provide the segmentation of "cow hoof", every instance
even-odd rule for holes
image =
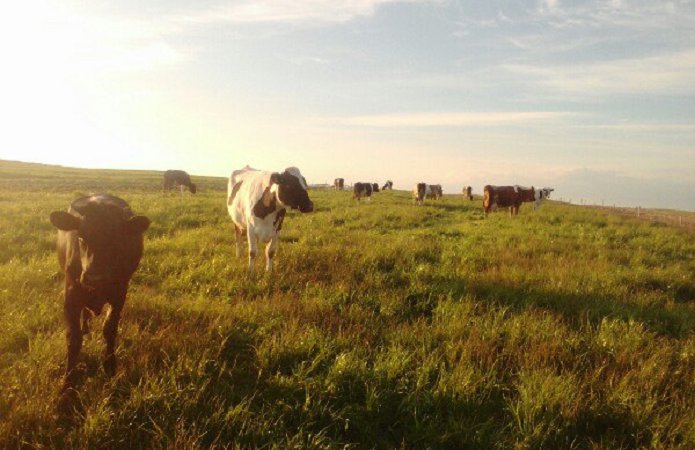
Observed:
[[[71,386],[64,385],[59,396],[56,407],[58,414],[64,418],[74,417],[83,413],[84,409],[79,395],[76,389]]]
[[[116,372],[117,363],[116,362],[116,358],[114,357],[110,357],[106,359],[105,358],[103,365],[104,370],[106,374],[109,378],[115,376]]]

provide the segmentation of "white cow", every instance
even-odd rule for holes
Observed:
[[[230,175],[228,186],[227,209],[235,225],[236,239],[236,255],[241,256],[245,234],[248,244],[249,272],[253,272],[254,263],[257,252],[257,241],[267,242],[266,251],[266,272],[272,271],[272,261],[278,245],[278,237],[287,208],[296,209],[303,213],[313,212],[313,204],[309,198],[307,191],[308,186],[304,178],[296,167],[287,168],[283,173],[256,170],[246,166],[245,168],[235,171]]]
[[[542,201],[543,200],[549,198],[550,194],[555,189],[546,187],[536,190],[534,194],[535,199],[534,202],[534,209],[537,209],[540,205]]]

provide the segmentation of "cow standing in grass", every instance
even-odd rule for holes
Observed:
[[[287,168],[283,173],[255,170],[248,167],[233,172],[229,179],[228,186],[227,208],[235,227],[237,257],[241,256],[244,238],[248,241],[248,270],[252,274],[259,240],[266,242],[266,272],[272,272],[273,258],[277,249],[279,235],[287,208],[296,209],[303,213],[313,212],[313,204],[309,198],[307,191],[308,187],[306,181],[297,168],[293,167]]]
[[[425,183],[420,182],[416,184],[413,189],[413,197],[417,205],[423,204],[425,198],[429,196],[431,192],[429,186]]]
[[[393,183],[391,180],[387,180],[385,184],[383,186],[381,190],[383,191],[388,190],[392,190],[393,188]]]
[[[443,195],[443,190],[441,185],[437,184],[438,185],[428,185],[428,189],[427,198],[429,198],[435,200],[441,199]]]
[[[343,190],[344,188],[344,179],[342,178],[336,178],[334,181],[334,189],[339,190]]]
[[[518,186],[499,186],[485,185],[483,192],[483,207],[486,215],[500,207],[509,208],[510,216],[517,215],[521,204],[523,201],[523,194]]]
[[[474,200],[473,199],[472,191],[472,187],[471,186],[467,186],[463,188],[464,198],[466,198],[470,201]]]
[[[536,209],[541,206],[542,201],[548,198],[553,190],[555,189],[551,188],[545,187],[535,191],[535,194],[534,209]]]
[[[62,403],[68,399],[76,380],[75,370],[83,339],[83,334],[88,333],[88,319],[93,315],[99,315],[106,303],[111,306],[102,332],[106,342],[104,369],[107,375],[112,376],[116,373],[115,346],[118,326],[125,300],[130,279],[138,266],[143,252],[143,234],[151,224],[147,217],[134,215],[127,203],[120,198],[105,194],[98,194],[76,199],[66,211],[55,211],[50,214],[50,221],[58,229],[57,250],[60,267],[65,273],[64,313],[67,326],[67,339],[68,349],[66,373],[63,388]]]
[[[353,185],[353,199],[357,199],[359,203],[361,198],[365,198],[369,201],[371,201],[371,196],[373,192],[373,183],[368,183],[358,182]]]
[[[188,188],[191,193],[194,194],[197,192],[197,188],[195,184],[191,181],[190,175],[186,172],[182,170],[168,170],[164,172],[164,183],[163,188],[165,192],[175,187],[179,188],[183,196],[184,188]]]

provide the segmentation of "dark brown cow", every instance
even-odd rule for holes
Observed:
[[[536,192],[534,187],[529,188],[517,185],[513,186],[519,193],[521,197],[521,202],[536,202]]]
[[[62,401],[67,399],[76,381],[75,367],[82,346],[83,334],[88,332],[88,319],[93,315],[99,315],[107,302],[111,306],[102,332],[106,342],[104,369],[107,375],[112,376],[116,373],[115,345],[118,325],[126,297],[129,281],[138,266],[143,250],[143,234],[150,224],[148,217],[134,215],[127,203],[121,199],[107,194],[96,194],[74,200],[67,211],[55,211],[50,214],[50,221],[58,229],[57,250],[60,267],[65,273],[64,314],[67,326],[67,362]]]
[[[472,187],[471,186],[467,186],[463,188],[464,197],[466,198],[470,201],[474,200],[473,199],[472,191]]]
[[[179,187],[183,195],[184,187],[187,187],[191,193],[195,194],[197,192],[197,188],[195,184],[191,182],[190,176],[187,172],[180,170],[168,170],[164,172],[164,185],[163,187],[165,191],[169,190],[175,187]]]
[[[334,181],[334,189],[339,190],[343,190],[344,188],[344,179],[342,178],[336,178]]]
[[[441,199],[443,195],[443,191],[442,186],[437,184],[438,185],[429,185],[427,186],[426,195],[427,198],[435,200]]]
[[[353,185],[353,199],[358,199],[358,203],[362,197],[366,197],[368,201],[371,201],[371,197],[373,190],[373,183],[368,183],[358,182]]]
[[[495,186],[487,185],[484,187],[483,200],[483,205],[485,213],[486,214],[497,209],[498,207],[509,208],[510,215],[514,215],[518,214],[519,208],[527,194],[517,186]]]

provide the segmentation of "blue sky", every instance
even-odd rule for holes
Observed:
[[[468,183],[479,193],[485,183],[555,186],[557,197],[600,202],[695,209],[695,1],[440,1],[361,0],[357,1],[69,1],[31,0],[0,6],[0,54],[5,59],[0,77],[0,116],[5,132],[0,133],[0,158],[89,167],[161,169],[182,168],[192,173],[225,176],[245,164],[272,170],[298,165],[309,181],[319,183],[341,176],[351,181],[393,179],[400,189],[419,181],[444,184],[445,192],[457,192]]]

